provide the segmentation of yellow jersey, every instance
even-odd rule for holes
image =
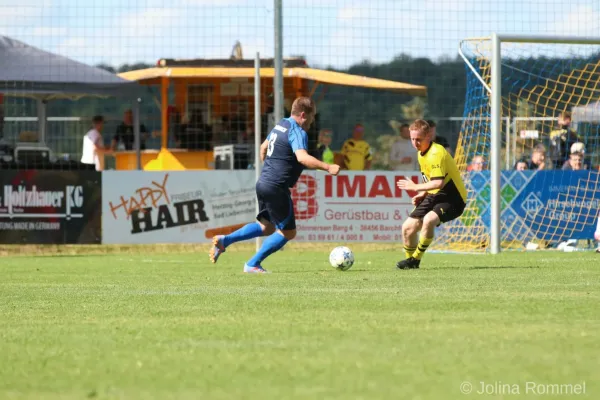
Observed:
[[[356,140],[351,138],[345,141],[340,152],[344,157],[345,163],[349,171],[350,170],[364,170],[366,161],[371,161],[372,157],[369,144],[364,140]]]
[[[448,202],[459,201],[466,205],[467,192],[455,162],[451,156],[442,145],[435,143],[431,143],[430,147],[424,152],[418,152],[418,161],[424,182],[428,182],[432,180],[443,179],[444,183],[443,187],[439,189],[429,190],[428,193],[433,195],[447,198]]]

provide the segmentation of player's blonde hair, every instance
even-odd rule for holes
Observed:
[[[564,111],[559,114],[559,118],[566,119],[570,119],[572,118],[572,114],[571,113],[567,111]]]
[[[430,131],[430,127],[426,120],[420,119],[416,119],[410,126],[409,130],[414,131],[418,131],[422,133],[427,135]]]
[[[316,108],[315,104],[311,98],[307,97],[299,97],[293,102],[291,110],[291,115],[298,116],[303,112],[307,114],[316,114]]]

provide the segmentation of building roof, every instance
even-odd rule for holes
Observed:
[[[199,66],[193,63],[188,63],[187,66],[176,65],[165,63],[166,66],[149,68],[120,73],[118,76],[130,81],[136,81],[141,83],[164,77],[171,79],[198,78],[255,78],[255,68],[248,66],[212,66]],[[305,67],[288,67],[283,68],[283,78],[290,78],[295,77],[327,84],[350,86],[394,91],[419,96],[426,96],[427,88],[423,86],[344,73]],[[273,67],[261,67],[260,72],[261,78],[274,78],[275,72]]]

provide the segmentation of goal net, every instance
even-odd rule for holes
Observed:
[[[522,43],[502,43],[500,49],[501,120],[500,179],[500,247],[514,249],[555,247],[567,240],[593,239],[600,201],[600,184],[598,170],[600,160],[600,44]],[[461,42],[460,53],[465,61],[467,73],[467,88],[463,122],[455,155],[456,161],[464,175],[469,191],[467,208],[461,218],[441,229],[438,243],[445,249],[473,251],[489,249],[491,218],[490,162],[493,148],[491,137],[491,102],[494,91],[492,75],[492,41],[488,39],[474,39]]]

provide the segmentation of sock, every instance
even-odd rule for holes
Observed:
[[[404,247],[405,255],[405,256],[407,259],[413,256],[413,254],[416,250],[416,247],[409,247],[405,245]]]
[[[430,238],[420,237],[417,249],[413,255],[414,258],[420,260],[429,246],[432,242],[434,238]]]
[[[257,222],[253,222],[246,225],[232,233],[227,235],[223,238],[223,243],[225,247],[227,247],[232,244],[241,241],[263,236],[262,226]]]
[[[253,267],[259,266],[264,259],[284,246],[288,241],[284,236],[277,232],[275,232],[264,240],[262,245],[258,252],[247,262],[247,265]]]

